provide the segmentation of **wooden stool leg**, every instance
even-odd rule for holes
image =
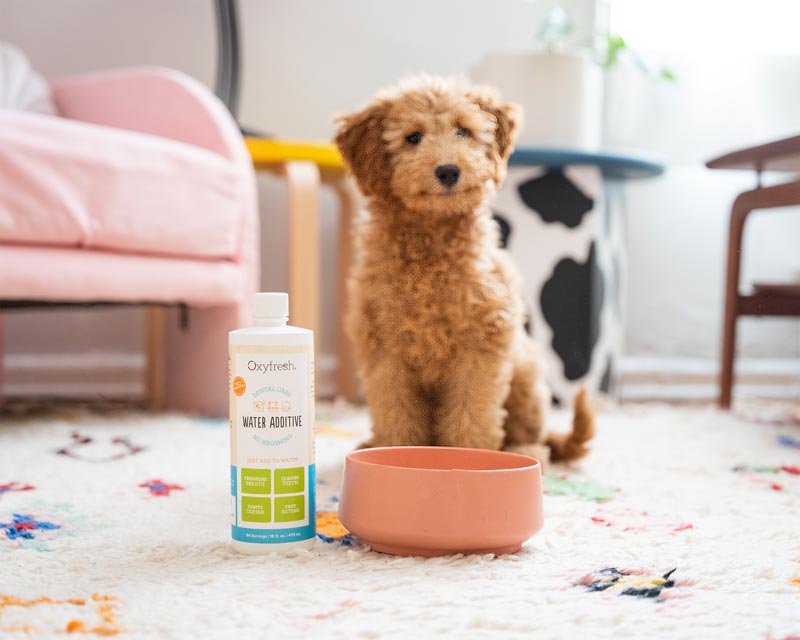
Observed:
[[[357,369],[351,345],[347,334],[344,321],[347,313],[347,280],[353,260],[353,223],[356,217],[358,204],[356,196],[346,178],[342,176],[333,185],[337,193],[340,205],[338,243],[337,288],[337,323],[336,346],[337,360],[336,383],[336,393],[352,403],[360,401]]]
[[[145,389],[146,405],[150,410],[157,411],[162,409],[164,405],[165,379],[165,362],[164,351],[165,329],[164,325],[165,317],[164,309],[157,307],[148,307],[146,311],[146,354]]]
[[[314,330],[318,352],[319,334],[320,260],[320,233],[319,210],[320,175],[317,165],[311,162],[288,162],[283,166],[289,193],[289,286],[290,324]]]
[[[739,282],[743,232],[745,220],[752,209],[746,205],[747,200],[740,195],[734,203],[731,213],[729,228],[727,263],[721,361],[719,399],[719,406],[724,409],[729,409],[731,405],[734,374],[736,327],[738,312]]]

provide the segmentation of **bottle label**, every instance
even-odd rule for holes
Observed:
[[[315,536],[314,389],[313,345],[247,345],[231,344],[229,348],[230,381],[232,536],[235,540],[254,543],[283,543],[305,540]]]

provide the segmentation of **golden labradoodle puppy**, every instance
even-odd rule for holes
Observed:
[[[498,233],[486,201],[502,182],[521,116],[518,106],[501,103],[495,92],[454,79],[421,78],[412,79],[378,95],[364,110],[339,118],[335,141],[367,202],[368,211],[356,228],[357,260],[349,283],[350,307],[347,323],[364,383],[374,434],[367,446],[439,445],[519,451],[544,459],[565,460],[583,457],[594,430],[594,418],[584,390],[578,393],[572,433],[545,436],[542,429],[550,397],[542,376],[540,358],[532,341],[524,334],[520,278],[507,253],[499,248]]]

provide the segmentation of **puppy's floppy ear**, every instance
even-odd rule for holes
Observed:
[[[388,189],[390,167],[388,154],[384,147],[382,138],[384,117],[388,111],[388,102],[374,102],[363,110],[339,117],[335,120],[338,125],[334,140],[343,157],[348,168],[354,176],[363,195],[367,197],[382,193]]]
[[[502,103],[496,91],[487,87],[473,87],[470,93],[471,99],[479,106],[481,110],[491,115],[496,122],[495,138],[497,171],[496,181],[499,186],[505,176],[505,165],[514,148],[515,141],[523,120],[523,112],[521,106],[514,103]]]
[[[504,103],[498,105],[491,110],[496,117],[498,124],[496,135],[499,153],[505,162],[513,151],[519,129],[522,123],[523,117],[523,112],[521,106],[515,103]]]

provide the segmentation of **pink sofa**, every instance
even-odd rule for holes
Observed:
[[[163,368],[161,396],[167,409],[221,416],[227,412],[227,331],[250,323],[252,294],[258,289],[259,239],[254,170],[237,125],[220,101],[203,86],[180,73],[158,69],[136,69],[64,79],[51,86],[60,117],[0,109],[0,300],[73,303],[94,302],[184,305],[190,309],[188,327],[181,329],[175,305],[163,315]]]

